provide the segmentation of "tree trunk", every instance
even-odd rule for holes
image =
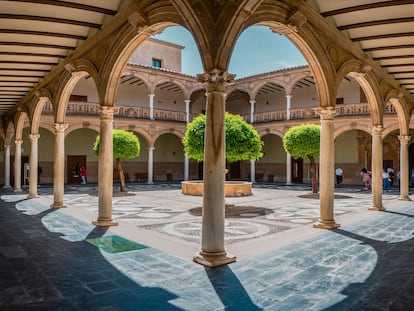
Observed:
[[[125,192],[125,178],[121,163],[121,162],[119,158],[116,159],[117,163],[117,168],[119,173],[120,183],[120,190],[121,192]]]
[[[312,187],[312,193],[318,193],[318,187],[316,171],[316,166],[314,157],[309,157],[311,169]]]

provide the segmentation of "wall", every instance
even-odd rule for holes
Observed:
[[[177,72],[181,72],[181,54],[183,47],[178,45],[173,44],[159,40],[151,38],[149,38],[142,43],[131,56],[128,62],[134,64],[138,64],[143,65],[152,66],[152,58],[160,59],[162,62],[162,68],[168,69]]]

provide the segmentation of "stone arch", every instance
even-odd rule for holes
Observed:
[[[334,135],[334,139],[335,139],[342,134],[348,131],[353,130],[359,130],[365,132],[370,135],[372,134],[371,131],[371,129],[366,124],[354,123],[349,123],[336,128],[335,127]]]
[[[376,78],[372,72],[372,68],[363,62],[359,60],[354,59],[346,62],[338,69],[337,74],[335,81],[335,89],[337,89],[342,81],[347,75],[355,79],[359,84],[363,90],[367,98],[369,107],[371,112],[371,117],[373,125],[383,125],[383,115],[384,111],[383,107],[384,103],[381,95],[380,86],[379,86]]]
[[[13,122],[11,121],[13,120],[8,120],[6,124],[5,141],[6,144],[10,145],[12,143],[12,139],[15,134],[15,127]]]
[[[20,111],[16,113],[15,118],[15,136],[16,140],[21,140],[23,139],[22,135],[23,133],[23,129],[27,118],[28,121],[28,113],[25,111]]]
[[[37,134],[39,130],[41,114],[45,105],[47,102],[52,100],[52,96],[50,92],[45,88],[43,88],[35,92],[35,96],[33,97],[30,112],[29,118],[30,122],[30,132],[33,134]]]
[[[86,127],[82,124],[84,123],[70,123],[68,127],[65,131],[65,136],[66,136],[73,132],[77,130],[86,129],[88,129],[94,131],[98,134],[100,133],[100,129],[98,124],[95,124],[93,123]]]
[[[262,129],[258,130],[258,133],[261,138],[266,135],[271,134],[278,136],[283,139],[283,137],[285,133],[280,130],[281,129],[271,128],[265,128],[267,129]]]
[[[391,102],[397,113],[398,120],[400,132],[400,135],[409,135],[410,112],[407,108],[409,106],[408,105],[402,93],[397,90],[393,89],[386,95],[385,99],[385,103]]]
[[[185,133],[184,132],[177,129],[174,129],[174,131],[171,131],[171,129],[163,129],[161,130],[160,130],[154,138],[153,141],[154,141],[154,145],[157,140],[158,140],[160,136],[168,134],[171,134],[175,136],[181,141],[184,136]]]
[[[149,134],[144,128],[137,126],[135,126],[132,128],[128,126],[119,126],[121,127],[117,127],[117,129],[123,130],[136,133],[140,135],[140,136],[144,138],[148,146],[153,146],[155,141],[155,139],[149,135]]]
[[[334,106],[333,102],[335,98],[335,89],[329,82],[334,80],[335,70],[328,47],[322,42],[319,34],[312,24],[308,22],[306,16],[297,8],[290,7],[284,4],[276,3],[270,9],[268,5],[264,5],[257,10],[256,14],[249,18],[248,25],[257,24],[270,27],[273,31],[286,36],[300,50],[307,62],[315,81],[320,106],[325,107]]]
[[[151,10],[141,14],[140,10],[146,9],[138,7],[138,3],[128,18],[128,22],[122,27],[118,33],[114,34],[110,40],[108,40],[106,45],[100,48],[99,54],[104,56],[99,61],[103,64],[100,73],[100,82],[98,90],[101,104],[106,106],[113,105],[118,92],[119,82],[126,64],[135,49],[145,40],[151,35],[156,33],[169,26],[178,25],[185,25],[175,10],[175,8],[166,2],[163,8],[162,20],[160,20],[158,9]],[[154,16],[154,20],[150,18]]]
[[[95,85],[98,85],[98,69],[93,63],[88,60],[83,59],[79,59],[72,63],[66,64],[65,69],[60,75],[58,84],[56,90],[56,96],[53,101],[54,109],[54,117],[56,123],[65,123],[66,110],[70,95],[76,85],[80,79],[88,76],[92,77],[95,82]]]

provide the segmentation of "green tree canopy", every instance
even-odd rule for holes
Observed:
[[[238,115],[234,115],[226,113],[225,117],[226,135],[226,158],[229,163],[231,163],[243,160],[256,160],[264,155],[262,153],[263,142],[255,129],[251,125],[244,121],[242,117]],[[205,115],[200,115],[188,124],[185,135],[182,141],[184,146],[185,151],[189,157],[198,161],[203,161],[204,157],[204,144],[205,122]]]
[[[134,133],[122,130],[117,130],[115,129],[112,131],[113,135],[113,157],[117,160],[117,165],[120,181],[121,186],[119,191],[125,191],[125,178],[120,159],[130,159],[138,157],[140,152],[140,144],[138,138]],[[93,146],[94,151],[98,156],[99,152],[100,140],[100,136],[98,135]]]
[[[310,162],[312,178],[312,192],[317,194],[318,190],[316,175],[316,169],[315,158],[319,157],[320,151],[320,128],[318,125],[310,124],[303,124],[291,128],[287,131],[283,138],[283,144],[285,151],[289,153],[293,158],[308,158]]]
[[[292,157],[297,158],[308,158],[312,157],[314,158],[319,157],[320,147],[320,128],[318,125],[310,124],[304,124],[290,128],[283,137],[283,146],[286,152],[288,152]]]

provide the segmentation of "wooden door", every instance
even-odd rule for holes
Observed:
[[[75,155],[77,156],[69,155],[71,156],[67,156],[67,163],[66,167],[67,171],[67,183],[78,183],[80,184],[82,180],[81,181],[80,168],[84,165],[86,168],[86,161],[87,157],[83,155]]]
[[[293,159],[293,157],[291,162],[292,182],[294,183],[303,183],[303,159]]]

